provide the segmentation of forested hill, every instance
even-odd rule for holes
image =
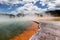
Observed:
[[[46,12],[48,13],[56,17],[56,16],[59,17],[60,17],[60,10],[51,10]]]

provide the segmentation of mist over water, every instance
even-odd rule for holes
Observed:
[[[4,22],[9,21],[34,21],[38,20],[38,17],[35,15],[29,15],[22,17],[23,16],[12,18],[11,18],[8,16],[0,16],[0,22],[2,22],[6,21]]]
[[[22,16],[20,17],[11,18],[8,16],[0,16],[0,40],[8,40],[13,37],[21,33],[26,29],[32,25],[31,21],[36,21],[37,19],[38,21],[37,16],[33,15],[35,16],[31,15],[29,17],[28,15],[23,17]]]
[[[39,21],[39,17],[42,18],[40,16],[33,14],[34,15],[30,14],[32,15],[27,15],[18,17],[16,16],[17,17],[12,17],[12,18],[8,16],[0,16],[0,37],[1,35],[0,40],[8,40],[13,37],[21,33],[25,30],[32,25],[32,21]],[[48,19],[48,15],[47,17],[44,13],[43,17],[46,17],[43,19]]]

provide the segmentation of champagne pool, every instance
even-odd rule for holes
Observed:
[[[21,33],[29,27],[31,26],[31,21],[22,21],[23,19],[20,20],[16,19],[18,20],[14,19],[1,19],[0,22],[0,40],[8,40],[13,37]]]

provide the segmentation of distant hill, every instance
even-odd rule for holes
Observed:
[[[0,14],[0,16],[6,16],[12,18],[10,17],[15,17],[15,15],[11,14]]]
[[[46,13],[51,14],[51,15],[56,17],[60,17],[60,10],[49,10],[51,11],[47,11]]]

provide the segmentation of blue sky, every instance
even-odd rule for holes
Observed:
[[[48,1],[47,0],[2,0],[0,1],[0,13],[19,13],[19,12],[24,12],[24,13],[26,12],[26,13],[30,13],[32,11],[32,12],[37,13],[37,12],[39,13],[43,11],[47,11],[47,10],[54,9],[56,8],[56,5],[58,6],[59,3],[60,3],[59,0],[53,0],[53,1],[49,1],[49,0]],[[27,9],[25,10],[25,9]],[[41,10],[43,10],[41,11]],[[27,11],[26,11],[27,10]]]
[[[22,7],[23,5],[20,4],[15,4],[13,6],[11,4],[7,5],[7,4],[0,4],[0,12],[10,12],[16,10],[16,8],[18,8],[18,7]],[[17,5],[17,6],[16,6]],[[11,6],[12,6],[12,7]],[[10,8],[11,7],[11,8]]]

